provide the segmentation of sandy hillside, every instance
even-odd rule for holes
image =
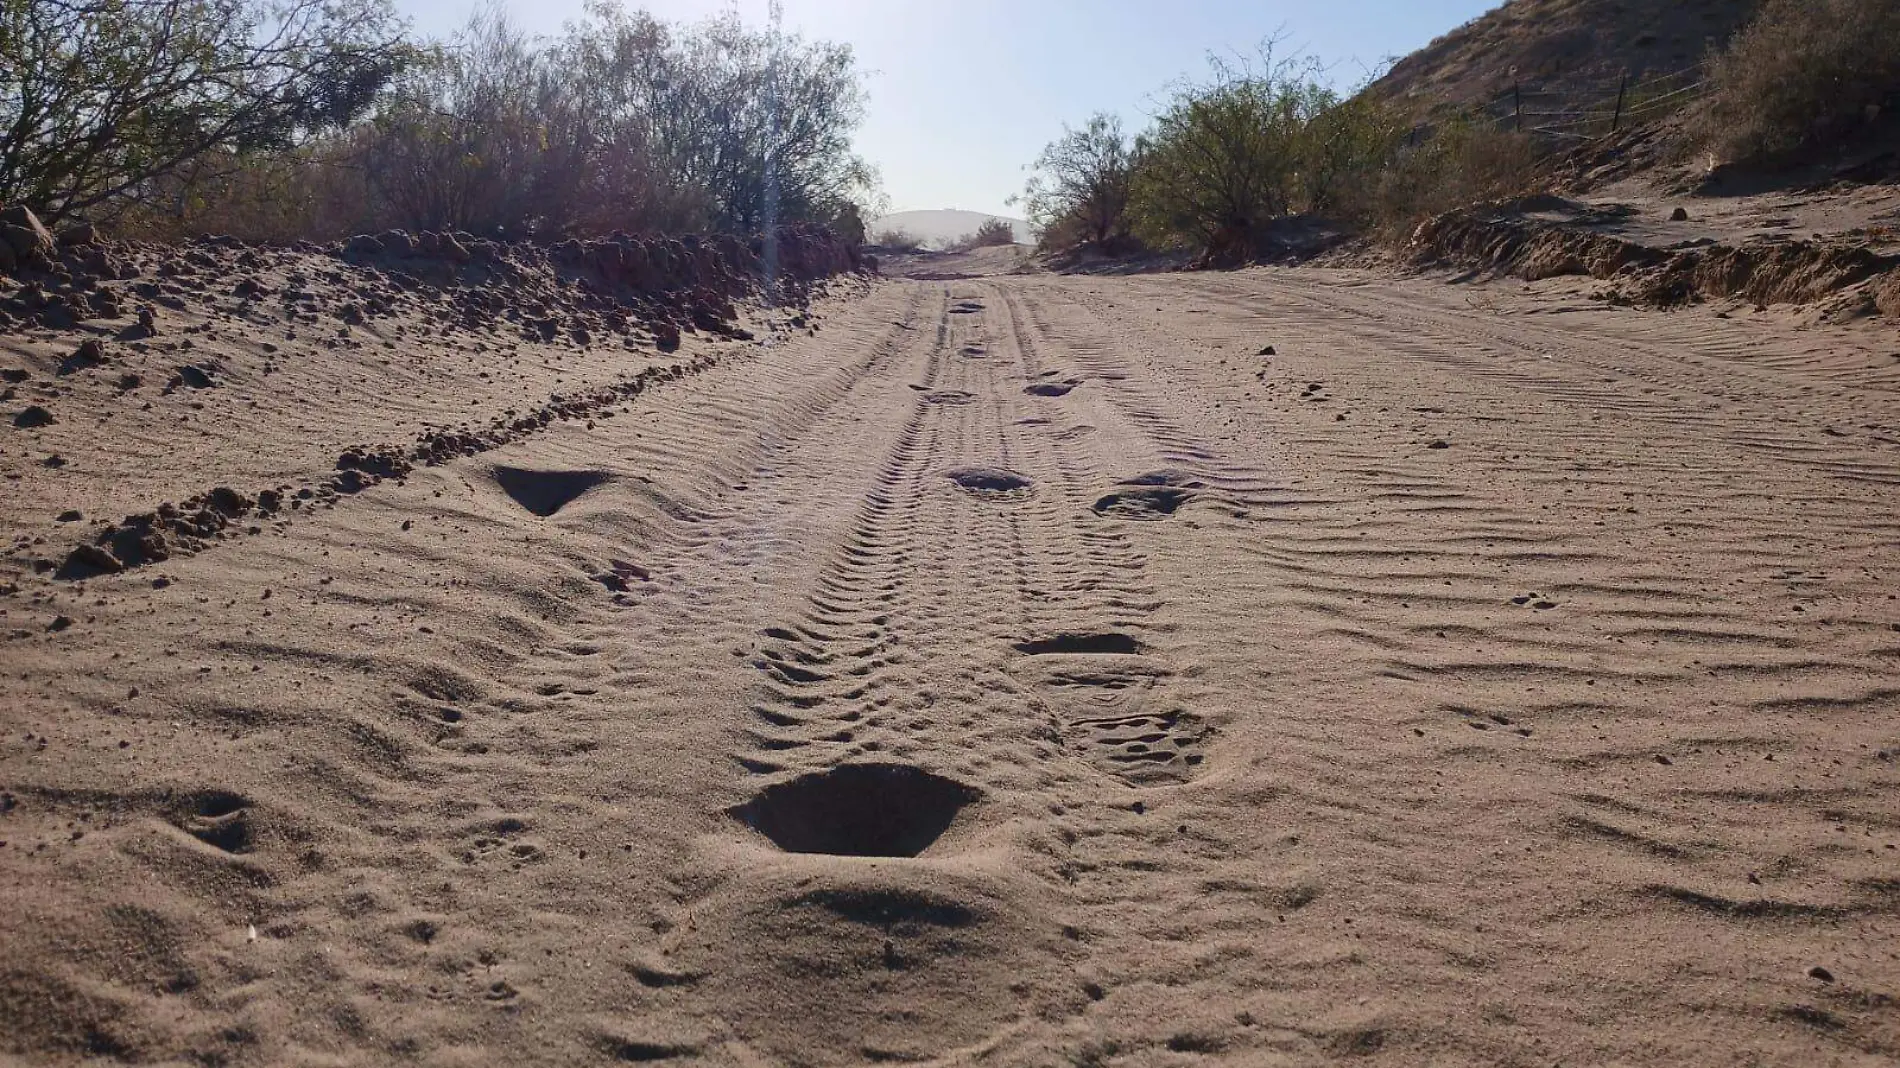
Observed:
[[[352,326],[337,311],[364,278],[338,267],[314,323],[278,311],[296,259],[237,269],[242,250],[204,249],[205,292],[176,295],[144,352],[106,332],[101,364],[68,370],[82,328],[8,334],[0,518],[8,534],[0,730],[0,1053],[33,1063],[961,1065],[1891,1064],[1900,1051],[1900,348],[1889,325],[1816,326],[1737,304],[1663,313],[1602,305],[1579,279],[1480,285],[1319,269],[1107,278],[1005,273],[985,259],[918,277],[830,282],[805,309],[746,306],[660,352],[663,329],[571,324],[558,286],[534,322],[463,328],[459,299],[414,292]],[[239,517],[111,574],[64,572],[70,552],[123,518],[226,486],[251,502]],[[246,312],[223,294],[245,269],[279,295]],[[259,492],[279,485],[290,504],[260,516]],[[178,368],[216,360],[202,389]],[[30,405],[57,421],[15,426]]]
[[[1631,3],[1624,0],[1508,0],[1400,60],[1371,87],[1376,93],[1429,105],[1478,103],[1517,83],[1554,91],[1612,91],[1625,73],[1638,82],[1691,69],[1745,26],[1760,7],[1760,0],[1673,0],[1667,3]]]

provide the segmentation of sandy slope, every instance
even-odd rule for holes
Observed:
[[[77,584],[25,572],[7,597],[0,731],[0,1049],[34,1062],[98,1057],[202,1063],[591,1063],[830,1064],[939,1058],[953,1064],[1887,1064],[1900,1054],[1900,517],[1900,364],[1891,334],[1605,308],[1563,295],[1311,270],[1102,279],[1024,275],[887,281],[765,345],[688,340],[721,359],[637,396],[614,420],[558,422],[511,445],[377,485],[293,522],[158,566]],[[61,545],[59,482],[35,475],[5,500],[8,528]],[[463,377],[427,383],[429,410],[497,404]],[[8,427],[8,475],[44,451]],[[268,424],[226,453],[273,449]]]

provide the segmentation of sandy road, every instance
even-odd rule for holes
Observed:
[[[1900,363],[1877,334],[1607,308],[1578,299],[1330,271],[1107,279],[1031,275],[890,281],[828,309],[817,332],[726,358],[592,427],[572,426],[375,489],[322,515],[170,565],[164,589],[134,574],[89,582],[81,626],[10,646],[3,835],[0,1004],[22,1056],[316,1062],[842,1064],[888,1059],[1035,1065],[1394,1063],[1880,1064],[1900,1051]]]

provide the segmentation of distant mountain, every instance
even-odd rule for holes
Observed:
[[[979,225],[990,219],[1001,218],[1012,226],[1019,244],[1033,242],[1028,223],[1019,219],[971,211],[946,209],[897,212],[874,220],[868,229],[871,235],[888,230],[902,230],[931,245],[947,244],[975,232]]]

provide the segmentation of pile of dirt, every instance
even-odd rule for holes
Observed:
[[[661,238],[617,234],[595,241],[570,240],[550,246],[488,241],[464,233],[391,231],[334,244],[251,245],[233,238],[210,236],[180,247],[105,243],[89,225],[52,236],[27,209],[17,206],[0,210],[0,240],[11,256],[0,260],[0,309],[0,330],[34,325],[58,330],[89,319],[116,319],[130,305],[174,304],[193,295],[214,297],[197,278],[220,271],[225,256],[256,274],[276,268],[290,272],[287,284],[274,287],[253,276],[241,279],[229,294],[246,299],[322,305],[323,295],[300,264],[314,268],[337,289],[355,289],[362,298],[338,309],[346,323],[396,314],[419,303],[453,302],[471,327],[507,318],[529,333],[587,335],[643,328],[665,343],[682,328],[724,332],[733,318],[732,300],[762,295],[791,299],[814,281],[866,268],[858,249],[824,228],[787,227],[749,242],[730,236]],[[333,271],[313,258],[337,260],[355,270]]]
[[[412,471],[514,443],[559,421],[604,419],[653,386],[707,369],[718,352],[679,352],[688,333],[725,344],[754,342],[744,309],[783,309],[776,331],[809,329],[810,299],[828,280],[865,271],[858,249],[821,228],[782,228],[771,239],[611,237],[543,246],[485,241],[466,234],[385,232],[334,244],[255,245],[216,236],[177,246],[106,242],[90,226],[50,233],[30,211],[16,207],[0,212],[0,357],[0,403],[25,456],[52,449],[26,469],[33,479],[69,482],[88,517],[137,508],[118,520],[93,519],[77,541],[20,531],[0,556],[0,575],[24,569],[74,581],[191,555],[216,540],[280,529],[292,518]],[[515,379],[532,392],[499,393],[489,414],[416,422],[409,393],[418,376],[485,390]],[[133,462],[143,450],[201,449],[206,434],[229,440],[210,477],[181,492],[161,457]],[[284,432],[295,421],[299,458],[237,455]],[[346,385],[370,395],[340,402]]]
[[[1842,234],[1725,244],[1706,238],[1660,247],[1573,223],[1535,217],[1552,209],[1588,209],[1552,196],[1538,196],[1459,209],[1426,221],[1413,233],[1409,250],[1416,265],[1452,265],[1500,272],[1533,281],[1564,276],[1584,276],[1612,282],[1611,299],[1667,308],[1703,299],[1741,298],[1763,305],[1829,303],[1843,313],[1893,313],[1900,308],[1900,256],[1879,252],[1860,234]]]

